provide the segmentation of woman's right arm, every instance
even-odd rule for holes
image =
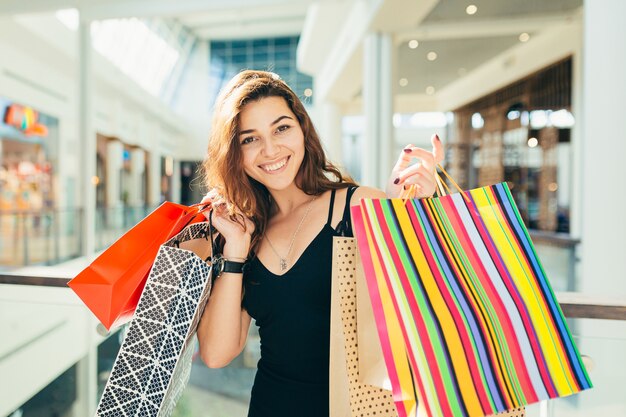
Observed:
[[[197,330],[201,359],[210,368],[219,368],[227,365],[240,354],[245,345],[251,319],[250,315],[241,307],[242,299],[243,273],[222,273],[215,281],[207,304],[204,311]],[[254,228],[251,222],[247,219],[245,231],[238,223],[231,221],[218,201],[213,201],[213,224],[226,241],[223,250],[223,258],[246,258],[250,248],[251,233]],[[210,192],[201,202],[206,202],[212,200]]]
[[[223,273],[215,282],[209,299],[198,327],[198,336],[200,348],[200,355],[204,363],[210,368],[220,368],[227,365],[242,352],[245,345],[251,319],[246,310],[241,308],[242,286],[242,273]]]

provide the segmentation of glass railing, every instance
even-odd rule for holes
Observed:
[[[623,394],[623,378],[626,372],[626,302],[622,300],[607,302],[602,298],[590,299],[579,293],[560,293],[556,293],[569,323],[574,338],[587,366],[594,388],[573,396],[527,406],[528,417],[552,417],[601,415],[606,416],[626,416],[626,398]],[[208,369],[197,356],[193,360],[190,380],[175,411],[174,417],[215,417],[224,416],[233,417],[246,416],[259,353],[259,335],[253,322],[244,352],[225,368],[217,369]],[[7,302],[5,288],[10,284],[18,283],[30,288],[24,294],[29,294],[55,286],[65,286],[66,278],[0,276],[0,326],[3,336],[0,340],[11,340],[10,330],[19,328],[11,320],[17,322],[16,306],[30,312],[25,303],[30,296]],[[97,349],[97,385],[99,394],[107,378],[121,342],[120,332],[113,338],[105,339]],[[110,210],[105,217],[99,214],[100,230],[115,230],[120,234],[145,215],[145,211],[136,210],[130,213]],[[554,277],[553,286],[558,290],[566,288],[571,281],[570,270],[554,264],[545,264],[549,277]],[[537,246],[543,245],[563,259],[569,259],[574,264],[573,256],[576,244],[572,242],[536,242]],[[77,381],[77,370],[69,368],[60,377],[63,381],[51,380],[46,392],[57,392],[55,386],[66,386]],[[43,307],[51,311],[45,317],[53,317],[53,310],[66,308],[54,298],[34,297],[32,306]],[[50,396],[46,394],[34,397],[35,403],[24,402],[24,407],[14,408],[10,415],[0,413],[0,417],[28,416],[20,413],[30,409]],[[76,392],[69,390],[70,397],[58,397],[59,404],[69,410],[81,409],[75,405],[67,406],[68,398],[73,405],[81,400]],[[0,369],[9,356],[0,349]],[[65,417],[82,416],[78,411],[68,411]],[[76,307],[84,314],[90,315],[76,300]],[[50,345],[45,348],[51,352],[58,350],[59,346]],[[114,240],[118,237],[112,231],[108,239]],[[545,252],[539,255],[546,260]],[[70,293],[68,289],[56,289]]]
[[[56,209],[36,212],[18,211],[14,212],[6,211],[0,211],[0,267],[17,267],[29,265],[52,265],[80,256],[81,209]]]
[[[626,399],[624,385],[624,378],[626,374],[626,321],[581,319],[568,319],[573,336],[587,369],[593,388],[574,395],[545,402],[527,407],[527,417],[577,417],[600,416],[611,417],[626,416]]]
[[[572,237],[567,234],[559,233],[545,232],[532,230],[529,232],[535,248],[535,249],[550,282],[555,291],[575,291],[577,288],[577,283],[578,259],[576,253],[580,240]]]
[[[148,215],[152,211],[157,207],[155,206],[124,206],[115,208],[96,208],[96,229],[95,234],[96,238],[95,245],[97,251],[103,250],[109,246],[114,242],[128,230]]]
[[[0,268],[6,269],[32,265],[55,265],[79,257],[81,252],[82,208],[64,209],[45,210],[36,212],[20,211],[0,211]],[[129,229],[157,207],[149,206],[139,206],[135,207],[124,206],[117,208],[96,208],[95,250],[99,251],[105,249]]]
[[[623,393],[623,380],[626,373],[626,301],[622,299],[605,301],[609,298],[592,298],[576,293],[557,293],[574,338],[585,363],[594,387],[579,394],[528,406],[527,417],[604,416],[626,416],[626,397]],[[27,349],[28,345],[12,337],[12,332],[35,343],[44,343],[44,336],[56,341],[45,346],[46,352],[60,352],[67,338],[53,338],[56,331],[62,331],[63,327],[55,326],[54,317],[65,315],[67,320],[75,319],[79,311],[86,316],[90,315],[77,300],[67,305],[74,297],[67,288],[49,288],[64,286],[67,279],[58,278],[61,282],[52,282],[54,278],[20,277],[22,286],[6,284],[17,282],[15,277],[0,275],[0,328],[3,336],[0,340],[0,369],[21,369],[20,363],[7,365],[6,361],[22,361],[25,369],[37,359],[19,355],[19,349]],[[196,355],[193,362],[190,380],[178,404],[173,417],[246,417],[251,389],[259,356],[259,337],[253,322],[244,352],[225,368],[208,369]],[[84,417],[80,410],[80,389],[67,389],[68,384],[85,384],[76,368],[76,363],[68,363],[68,368],[57,377],[52,377],[41,395],[24,399],[23,405],[12,409],[9,414],[3,414],[0,407],[0,417],[28,416],[23,411],[43,406],[56,410],[63,409],[66,417]],[[98,394],[96,400],[108,376],[121,342],[121,332],[101,340],[95,350],[97,374],[93,376]],[[72,339],[71,347],[80,346],[83,334],[95,329],[95,323],[86,327],[83,323]],[[2,379],[8,383],[14,380],[33,380],[36,374],[31,374],[27,379],[9,374],[2,374]],[[11,292],[17,287],[26,287],[20,295],[11,297]],[[36,316],[36,311],[46,311],[44,319]],[[43,291],[58,294],[54,297],[38,293]],[[0,389],[0,405],[4,394]],[[29,326],[29,319],[38,326]],[[44,326],[50,320],[48,328]]]

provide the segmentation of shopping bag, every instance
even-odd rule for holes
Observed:
[[[374,415],[382,417],[415,416],[416,403],[413,388],[410,388],[410,394],[404,398],[400,396],[396,407],[384,363],[377,378],[371,378],[373,372],[362,366],[361,359],[363,355],[374,358],[373,362],[379,367],[382,360],[382,352],[375,324],[371,315],[371,306],[368,313],[368,296],[364,293],[365,303],[360,302],[357,292],[357,281],[364,279],[360,270],[355,238],[335,237],[333,241],[333,256],[331,310],[330,394],[330,417],[362,417]],[[373,384],[364,382],[360,374],[365,371],[369,374]],[[361,331],[370,333],[369,337],[362,337]],[[362,304],[364,309],[363,314],[358,308]],[[413,384],[409,374],[408,384]]]
[[[381,288],[392,296],[380,306],[372,296],[372,305],[380,329],[391,315],[399,320],[412,371],[415,377],[418,397],[429,416],[483,416],[514,409],[538,401],[572,394],[591,387],[591,383],[567,327],[565,320],[545,275],[506,183],[504,183],[449,195],[427,199],[365,199],[352,209],[352,221],[361,254],[370,296]],[[384,310],[388,302],[393,307]]]
[[[133,318],[114,364],[97,409],[97,417],[165,417],[170,416],[189,378],[192,356],[195,350],[195,333],[211,288],[211,265],[204,260],[211,254],[211,243],[207,238],[208,222],[191,224],[161,246],[155,259]]]
[[[204,220],[204,216],[198,214],[208,210],[208,206],[201,208],[200,203],[190,207],[169,202],[165,202],[122,236],[73,279],[68,284],[107,329],[124,323],[131,319],[144,286],[148,273],[161,244],[177,233],[187,224]]]
[[[374,315],[360,258],[356,245],[356,241],[353,237],[349,245],[353,245],[355,256],[355,273],[356,281],[355,285],[356,301],[356,306],[358,319],[356,324],[359,362],[359,380],[364,383],[382,388],[391,389],[390,380],[384,359]],[[411,381],[410,389],[413,391],[412,380]]]
[[[391,389],[391,383],[385,363],[384,358],[376,328],[376,323],[359,254],[356,248],[356,240],[351,238],[356,257],[355,264],[356,290],[357,326],[359,381],[365,384],[386,389]],[[407,415],[417,412],[417,417],[427,417],[425,408],[418,403],[413,381],[410,373],[408,361],[399,361],[399,368],[392,360],[391,365],[397,373],[402,374],[402,368],[409,375],[404,380],[400,379],[404,385],[404,400],[400,405]],[[525,417],[525,407],[514,408],[494,415],[500,417]],[[399,346],[398,350],[406,354],[401,335],[395,340]]]

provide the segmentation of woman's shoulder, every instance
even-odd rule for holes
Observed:
[[[381,198],[387,198],[385,192],[376,188],[367,186],[358,186],[351,197],[350,205],[356,205],[361,199],[366,198],[372,198],[376,199]]]

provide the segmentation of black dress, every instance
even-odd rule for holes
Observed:
[[[349,202],[355,187],[348,189],[343,218],[336,230],[330,225],[336,190],[331,193],[328,221],[287,273],[281,276],[272,273],[255,257],[244,275],[244,288],[243,306],[259,327],[261,354],[252,391],[248,417],[327,417],[329,413],[329,361],[332,249],[332,237],[342,235],[351,235],[349,216]]]

